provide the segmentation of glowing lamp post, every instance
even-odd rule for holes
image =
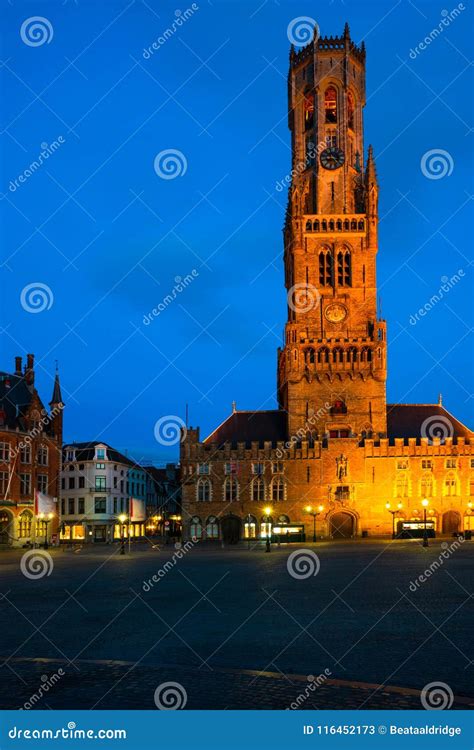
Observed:
[[[398,503],[396,509],[391,509],[391,505],[388,501],[385,506],[388,511],[392,514],[392,539],[396,539],[395,524],[395,517],[396,515],[402,508],[403,507],[401,502]]]
[[[121,541],[120,554],[123,555],[125,554],[125,545],[124,532],[125,524],[127,520],[127,516],[125,514],[121,514],[118,518],[119,521],[121,526],[121,538],[120,536]]]
[[[423,510],[424,516],[424,522],[423,543],[423,547],[427,547],[428,545],[427,525],[427,507],[429,503],[428,499],[424,498],[422,501]]]
[[[307,513],[313,517],[313,543],[316,543],[317,539],[316,534],[316,519],[319,514],[324,510],[324,506],[322,505],[318,506],[318,510],[313,510],[312,506],[308,505],[305,509]]]
[[[271,552],[271,528],[270,524],[271,522],[271,518],[272,508],[267,506],[264,510],[265,514],[266,522],[266,547],[265,552]]]

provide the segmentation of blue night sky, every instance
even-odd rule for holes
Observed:
[[[48,402],[58,359],[65,403],[65,441],[100,438],[138,459],[161,461],[177,459],[178,446],[162,447],[154,437],[154,424],[165,415],[184,416],[187,401],[191,425],[200,425],[203,438],[230,413],[232,399],[243,409],[275,409],[276,357],[286,317],[286,297],[283,284],[282,235],[287,193],[274,187],[291,169],[287,112],[288,23],[298,15],[315,18],[323,34],[341,34],[347,19],[355,42],[365,39],[367,50],[367,105],[365,111],[365,146],[374,145],[380,188],[380,242],[378,280],[389,336],[388,401],[433,403],[441,390],[446,408],[474,427],[472,320],[471,211],[472,165],[472,70],[469,66],[472,26],[470,3],[421,54],[410,53],[457,3],[361,1],[305,2],[226,2],[199,0],[198,9],[148,60],[142,54],[176,19],[176,4],[155,1],[5,2],[1,34],[2,254],[2,344],[0,368],[10,372],[15,354],[36,353],[39,394]],[[54,30],[51,42],[33,47],[23,42],[19,31],[26,18],[38,15],[46,17]],[[187,165],[184,175],[163,180],[154,170],[155,155],[168,148],[183,152]],[[440,179],[427,179],[419,165],[424,154],[433,149],[447,151],[453,172]],[[50,308],[35,314],[23,308],[20,297],[25,286],[42,283],[51,289]],[[414,326],[409,319],[461,268],[462,279]],[[60,143],[44,164],[13,191],[11,185],[47,144]],[[194,269],[194,280],[146,326],[144,318]],[[182,13],[192,5],[186,1],[178,6]]]

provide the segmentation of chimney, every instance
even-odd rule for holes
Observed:
[[[21,377],[22,373],[22,358],[21,356],[17,356],[16,358],[15,356],[15,375]]]
[[[25,374],[26,380],[29,385],[34,385],[34,354],[27,354],[27,362],[25,368]]]

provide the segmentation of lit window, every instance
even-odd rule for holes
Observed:
[[[325,119],[326,123],[337,123],[337,94],[336,90],[332,85],[325,91],[325,99],[324,103],[325,111]]]
[[[433,464],[432,460],[428,459],[423,459],[421,463],[422,465],[422,469],[431,469],[433,468]]]
[[[354,131],[354,109],[355,111],[354,102],[354,98],[351,92],[349,92],[347,98],[348,123],[348,127]]]
[[[211,516],[207,519],[206,528],[206,534],[207,538],[212,539],[217,539],[219,535],[218,524],[216,516]]]
[[[408,469],[408,464],[409,466],[408,459],[399,459],[401,460],[397,460],[397,469],[400,470],[404,470]]]

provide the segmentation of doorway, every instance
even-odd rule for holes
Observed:
[[[333,515],[330,520],[330,533],[332,538],[337,539],[344,539],[353,538],[355,530],[354,526],[354,518],[350,513],[344,512],[338,512]]]
[[[235,516],[227,516],[222,519],[221,526],[222,534],[222,538],[225,543],[232,544],[236,544],[239,542],[241,534],[241,522],[239,518]]]

